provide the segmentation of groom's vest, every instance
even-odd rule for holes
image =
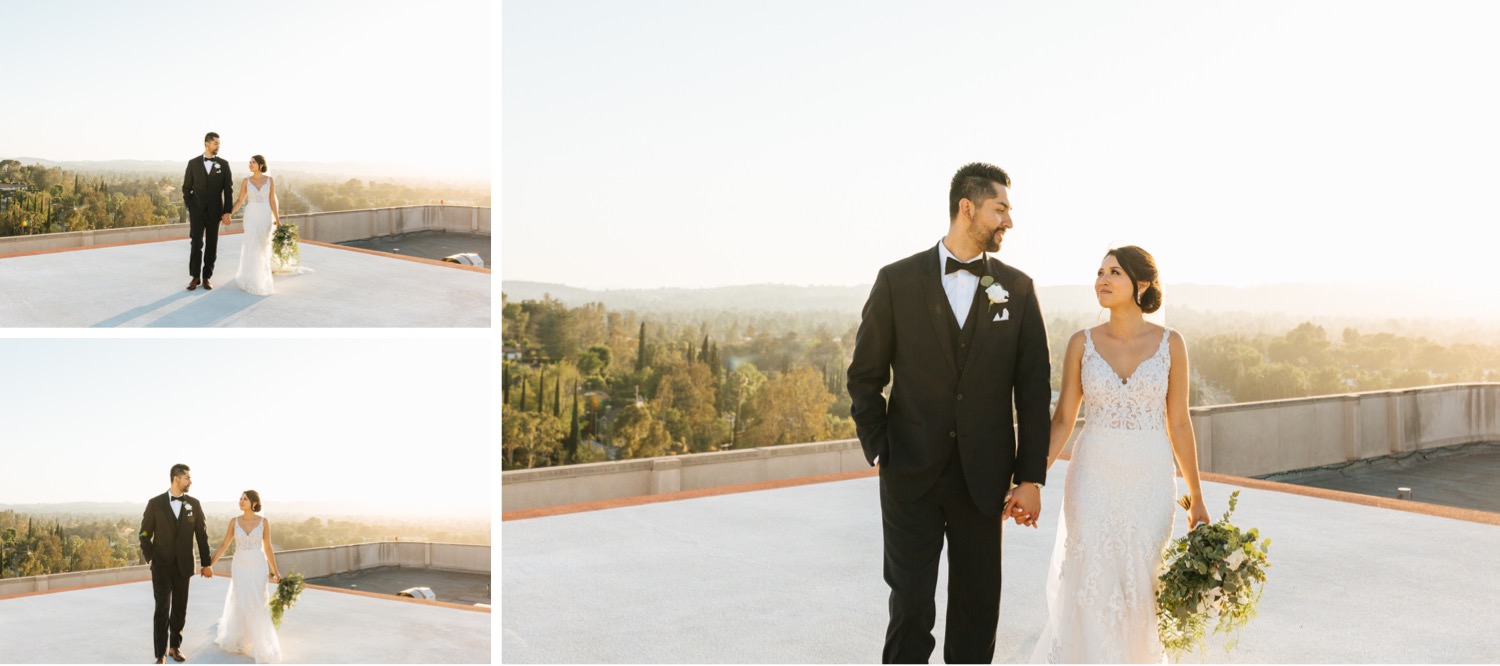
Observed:
[[[978,314],[984,310],[983,288],[976,286],[975,293],[972,299],[964,326],[960,329],[954,316],[949,316],[945,318],[955,356],[956,365],[960,378],[964,369],[968,351],[972,343],[974,332],[983,320]]]

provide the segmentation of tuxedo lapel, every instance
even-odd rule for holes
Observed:
[[[929,252],[927,258],[920,266],[922,274],[919,278],[924,298],[923,310],[929,314],[929,320],[933,328],[933,337],[937,340],[942,355],[951,371],[957,374],[958,370],[955,359],[955,354],[950,336],[949,325],[956,317],[948,300],[941,281],[938,250],[935,245]]]
[[[1003,265],[998,259],[991,257],[985,262],[986,274],[995,279],[993,284],[998,284],[1010,294],[1008,300],[1005,304],[991,305],[984,285],[977,289],[971,309],[977,315],[972,323],[975,327],[974,335],[970,344],[970,351],[963,370],[968,371],[976,364],[976,358],[984,357],[988,352],[988,347],[993,343],[992,339],[998,333],[991,328],[1005,325],[994,321],[994,317],[1015,304],[1017,295],[1013,290],[1014,284],[1008,286],[1002,282],[1000,276],[1004,274]],[[1010,318],[1014,318],[1017,314],[1011,311]]]
[[[169,544],[175,541],[175,537],[177,530],[177,517],[173,516],[170,504],[170,495],[168,492],[160,497],[159,507],[158,511],[165,513],[160,515],[159,525],[157,530],[160,543]]]

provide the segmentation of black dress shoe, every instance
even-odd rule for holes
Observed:
[[[202,280],[202,284],[205,290],[211,290],[214,288],[211,282],[207,277]]]
[[[190,291],[195,290],[201,283],[199,278],[194,277],[190,282],[186,289]]]
[[[175,661],[180,663],[186,661],[186,658],[182,654],[179,649],[175,648],[169,649],[169,656]]]

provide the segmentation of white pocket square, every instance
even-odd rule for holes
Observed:
[[[1003,309],[1001,313],[994,316],[992,322],[1009,321],[1009,316],[1008,309]]]

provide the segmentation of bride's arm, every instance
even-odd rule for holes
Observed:
[[[1063,362],[1061,384],[1057,406],[1053,414],[1050,429],[1050,442],[1047,464],[1049,469],[1062,452],[1072,434],[1082,400],[1081,379],[1081,361],[1084,349],[1084,331],[1079,331],[1070,338]]]
[[[214,554],[209,564],[210,568],[217,562],[230,544],[232,543],[234,535],[234,519],[232,518],[229,524],[227,533],[225,538]]]
[[[262,531],[262,547],[269,565],[269,570],[274,582],[279,582],[280,578],[278,565],[272,548],[270,532],[271,528],[267,519],[262,518],[262,522],[263,526]]]
[[[269,196],[270,206],[273,216],[273,226],[279,226],[279,202],[276,194],[275,181],[273,177],[269,182],[270,188],[270,192]]]
[[[239,211],[246,197],[248,178],[242,181],[240,192],[232,209],[229,214],[231,217]]]
[[[1168,430],[1177,464],[1188,487],[1192,503],[1189,513],[1189,529],[1199,522],[1209,522],[1207,510],[1202,496],[1198,464],[1196,438],[1188,407],[1189,379],[1188,355],[1185,342],[1179,333],[1172,331],[1169,338],[1170,366],[1166,412],[1168,424]]]

